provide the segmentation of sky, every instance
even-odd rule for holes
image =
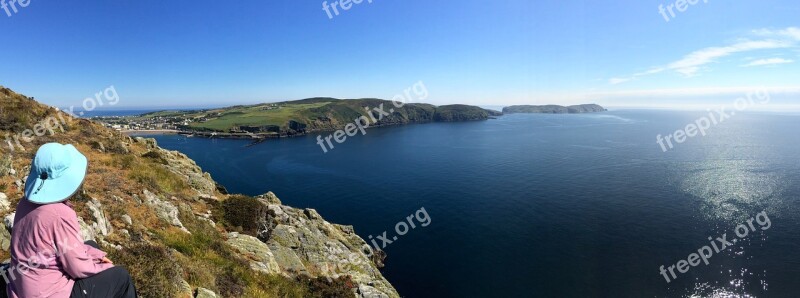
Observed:
[[[28,0],[27,6],[2,0],[8,10],[0,9],[0,28],[3,42],[0,57],[0,84],[50,105],[63,107],[81,105],[83,100],[113,85],[120,98],[115,108],[202,107],[281,101],[323,96],[342,98],[390,98],[421,81],[430,92],[425,102],[436,104],[466,104],[485,105],[598,103],[612,107],[695,108],[727,104],[755,89],[768,89],[773,98],[767,110],[799,109],[800,97],[800,6],[796,0],[737,1],[701,0],[694,4],[663,0],[582,1],[532,0],[479,1],[475,0],[364,0],[344,10],[338,1],[297,0],[185,1],[56,1]]]

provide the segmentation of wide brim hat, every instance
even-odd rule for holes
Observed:
[[[86,176],[88,165],[88,159],[82,154],[72,145],[64,145],[56,143],[49,143],[40,147],[32,163],[30,172],[25,187],[25,198],[29,201],[36,204],[48,204],[61,202],[70,198],[78,191]]]

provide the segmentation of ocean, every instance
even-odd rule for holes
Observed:
[[[796,297],[800,290],[800,211],[800,138],[800,114],[740,113],[706,130],[707,134],[690,137],[665,152],[656,137],[671,135],[706,116],[708,112],[619,110],[595,114],[571,115],[513,114],[482,122],[420,124],[367,130],[367,135],[355,135],[324,154],[314,135],[269,141],[251,147],[249,141],[193,138],[175,135],[155,136],[162,147],[184,152],[232,192],[253,195],[274,191],[287,206],[316,209],[329,222],[354,226],[357,233],[368,241],[386,238],[387,265],[383,273],[404,297]],[[431,223],[427,226],[418,225],[395,239],[397,225],[424,207]],[[706,246],[713,253],[700,261],[690,255],[707,253]],[[699,265],[683,265],[682,259]]]

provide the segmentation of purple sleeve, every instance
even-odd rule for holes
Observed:
[[[113,267],[113,264],[99,263],[96,261],[106,255],[101,251],[84,244],[80,232],[80,227],[76,217],[68,216],[67,218],[61,217],[55,229],[54,234],[55,242],[58,250],[57,257],[58,261],[61,265],[64,272],[74,279],[86,278]]]
[[[98,249],[88,245],[84,245],[87,251],[87,255],[88,255],[94,259],[98,260],[104,258],[107,254],[101,250]]]

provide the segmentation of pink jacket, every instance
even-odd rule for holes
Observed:
[[[43,205],[36,205],[22,198],[15,214],[11,243],[11,266],[7,272],[0,273],[5,280],[0,282],[9,282],[8,293],[10,298],[25,297],[69,297],[74,284],[74,280],[88,277],[113,267],[113,264],[98,262],[107,254],[84,243],[80,231],[80,227],[76,213],[66,202]]]

